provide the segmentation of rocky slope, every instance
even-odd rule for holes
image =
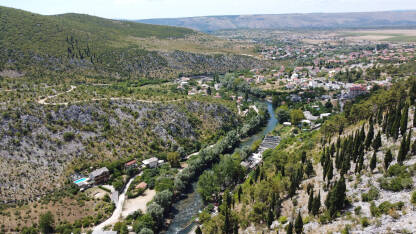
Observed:
[[[220,130],[233,128],[237,123],[237,119],[233,112],[220,104],[193,101],[165,104],[150,104],[134,101],[118,101],[105,101],[94,103],[80,103],[75,105],[59,106],[36,105],[32,104],[15,108],[3,109],[0,119],[0,200],[7,202],[24,199],[31,200],[60,186],[67,180],[71,170],[109,160],[141,155],[143,159],[152,156],[164,157],[164,152],[178,151],[184,154],[195,150],[201,142],[205,143]]]

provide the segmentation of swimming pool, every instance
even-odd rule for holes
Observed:
[[[83,178],[79,179],[73,182],[76,184],[83,182],[87,180],[87,178]]]

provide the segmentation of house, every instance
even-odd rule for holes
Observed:
[[[323,118],[328,117],[332,114],[330,113],[322,113],[324,114],[320,114],[320,118],[322,119]]]
[[[284,122],[283,125],[286,126],[290,126],[293,125],[289,122]]]
[[[90,178],[80,178],[76,180],[75,179],[74,184],[75,184],[82,189],[85,189],[89,187],[90,186],[89,179]]]
[[[147,159],[142,161],[143,165],[146,167],[150,168],[154,168],[158,166],[158,158],[154,157]]]
[[[367,88],[365,86],[359,85],[355,85],[351,87],[350,86],[349,93],[350,94],[348,94],[350,98],[354,98],[363,94],[367,93]]]
[[[107,181],[109,178],[110,174],[109,170],[105,167],[102,167],[102,168],[96,170],[90,173],[89,176],[90,181],[93,181],[94,184],[100,184]]]
[[[125,164],[124,166],[126,170],[137,168],[138,164],[137,166],[137,162],[134,158],[134,160],[132,160],[126,163]]]

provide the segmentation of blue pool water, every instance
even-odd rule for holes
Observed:
[[[83,178],[79,179],[73,182],[76,184],[83,182],[87,180],[87,178]]]

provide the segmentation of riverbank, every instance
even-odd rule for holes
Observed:
[[[171,224],[170,224],[166,233],[169,234],[184,234],[191,233],[195,229],[196,225],[192,220],[198,213],[203,207],[203,202],[201,197],[196,190],[196,181],[192,185],[192,189],[190,193],[188,193],[186,198],[178,201],[174,206],[175,209],[180,211],[175,214]],[[251,135],[252,136],[246,138],[237,146],[232,149],[233,153],[236,149],[240,149],[248,145],[250,145],[255,141],[262,138],[269,133],[274,130],[278,122],[276,118],[272,104],[270,102],[264,101],[267,105],[267,111],[268,115],[267,125],[255,134]],[[215,147],[214,145],[209,148]]]

